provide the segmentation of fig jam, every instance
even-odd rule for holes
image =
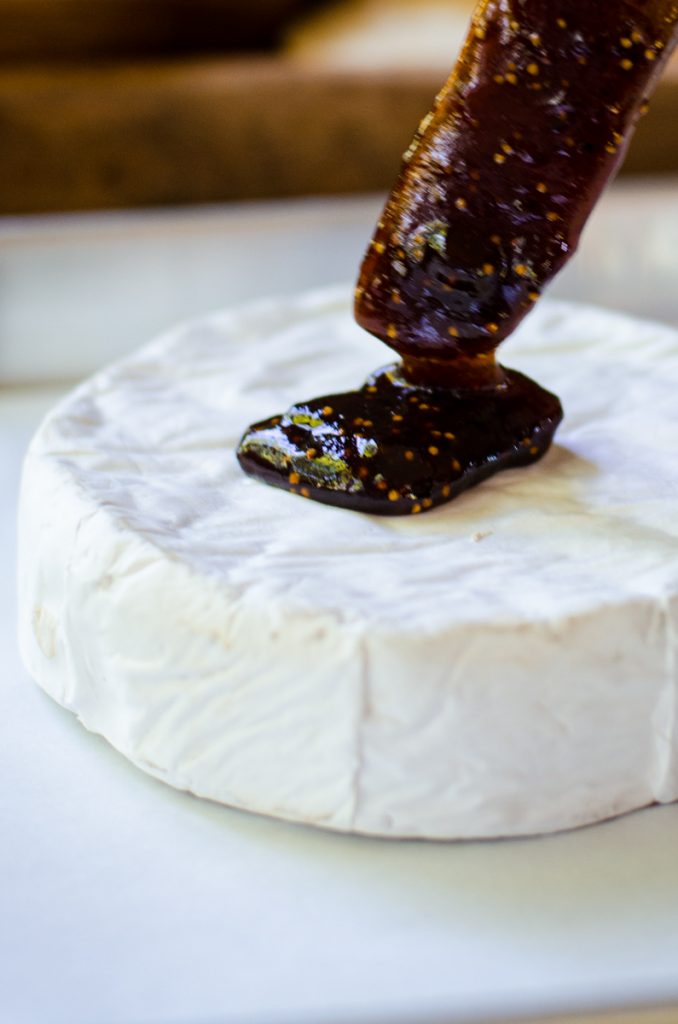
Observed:
[[[563,413],[558,399],[523,375],[506,369],[499,384],[490,388],[461,391],[410,384],[397,363],[374,373],[358,391],[324,396],[294,406],[285,413],[251,426],[241,443],[238,455],[243,470],[267,483],[315,500],[364,512],[391,515],[417,514],[446,502],[501,469],[537,462],[548,448]]]
[[[559,400],[529,379],[496,363],[495,350],[536,303],[544,287],[574,252],[582,229],[605,184],[620,164],[633,131],[678,36],[678,0],[562,0],[480,0],[458,65],[416,134],[364,260],[355,294],[356,321],[396,351],[402,361],[375,373],[359,390],[313,399],[248,429],[237,453],[243,470],[267,483],[321,502],[384,515],[417,514],[443,503],[501,469],[533,463],[544,454],[563,415]]]

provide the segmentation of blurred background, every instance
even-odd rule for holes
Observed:
[[[182,319],[219,305],[353,279],[385,194],[394,181],[402,153],[453,64],[470,19],[470,0],[0,0],[0,385],[77,379]],[[637,134],[620,180],[597,209],[580,255],[555,285],[553,294],[613,306],[646,316],[678,322],[674,299],[678,242],[678,63],[673,61]]]
[[[80,0],[0,0],[0,127],[4,154],[0,168],[0,212],[14,214],[362,192],[389,188],[399,156],[449,70],[468,23],[471,0]],[[678,171],[678,132],[672,131],[678,112],[678,67],[665,81],[627,161],[626,173],[667,173]]]

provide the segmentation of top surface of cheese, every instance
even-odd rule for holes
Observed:
[[[504,472],[442,508],[413,519],[382,519],[319,505],[248,480],[240,471],[233,453],[247,424],[285,409],[292,401],[352,387],[391,354],[352,324],[344,292],[327,292],[212,317],[178,330],[96,377],[62,405],[38,438],[34,450],[48,450],[93,502],[142,538],[240,594],[317,615],[323,613],[380,628],[419,631],[472,622],[519,623],[585,613],[603,603],[618,604],[636,596],[674,593],[678,584],[678,414],[678,341],[673,331],[597,310],[545,303],[499,354],[501,359],[560,395],[567,415],[549,455],[535,467]]]

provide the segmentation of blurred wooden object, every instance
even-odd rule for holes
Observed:
[[[430,102],[436,86],[428,77],[370,76],[339,73],[325,75],[298,69],[273,58],[258,60],[232,59],[174,62],[151,66],[121,65],[91,70],[20,70],[0,72],[0,136],[3,140],[3,159],[0,165],[0,209],[5,213],[198,202],[372,190],[386,187],[394,177],[400,154]]]
[[[674,58],[656,92],[652,100],[649,113],[640,123],[623,167],[623,173],[632,174],[663,173],[662,174],[678,173],[678,60]]]
[[[274,45],[291,18],[317,4],[321,0],[251,0],[250,4],[237,0],[0,0],[0,64],[46,60],[55,61],[176,54],[180,53],[233,51],[248,48],[264,49]]]
[[[394,180],[401,155],[440,84],[439,76],[427,73],[402,75],[313,72],[273,57],[260,59],[228,58],[140,63],[118,63],[95,67],[4,68],[0,73],[0,134],[4,144],[0,169],[0,213],[19,213],[232,200],[387,189]],[[678,73],[666,76],[638,132],[625,168],[632,173],[678,172]]]

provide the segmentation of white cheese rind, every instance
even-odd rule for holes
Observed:
[[[140,767],[179,788],[238,807],[333,828],[388,836],[483,837],[552,831],[595,821],[652,803],[678,800],[678,410],[678,336],[671,330],[588,308],[544,303],[505,347],[504,362],[530,374],[563,397],[567,418],[548,457],[530,469],[505,472],[443,508],[415,518],[383,519],[318,505],[256,483],[240,473],[233,453],[246,424],[286,408],[292,401],[354,386],[389,354],[353,325],[344,289],[261,304],[186,325],[80,386],[43,423],[26,458],[20,513],[20,640],[26,664],[39,685]]]

